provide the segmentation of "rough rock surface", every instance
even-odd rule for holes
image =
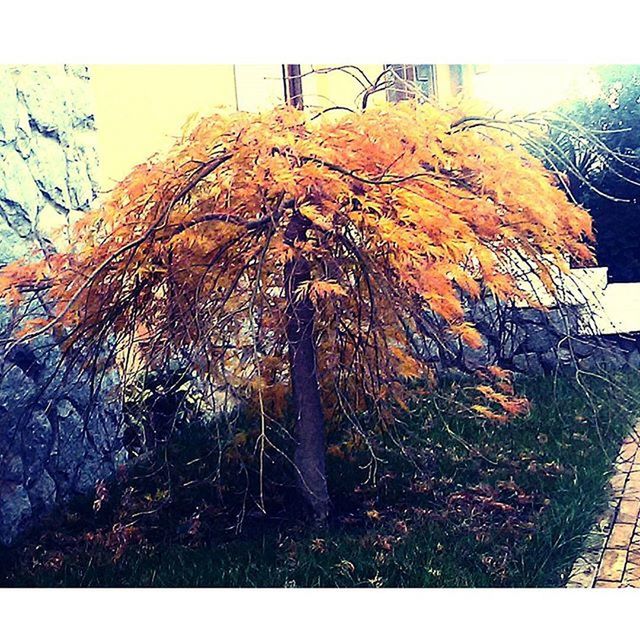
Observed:
[[[91,493],[97,480],[112,475],[118,463],[124,462],[119,427],[121,417],[117,376],[112,372],[103,377],[99,390],[92,387],[89,372],[61,361],[59,350],[51,338],[41,338],[35,344],[21,345],[5,354],[0,369],[0,544],[10,544],[24,531],[59,504],[63,504],[75,495]]]
[[[585,316],[584,310],[578,305],[555,306],[544,312],[535,309],[503,304],[497,305],[492,299],[473,303],[470,307],[470,316],[484,337],[485,344],[481,349],[475,350],[461,344],[459,340],[450,340],[447,344],[448,349],[441,353],[440,361],[444,365],[455,365],[468,371],[491,364],[496,364],[518,372],[535,374],[573,372],[577,369],[593,372],[608,372],[626,369],[638,369],[640,365],[640,337],[635,335],[589,335],[579,330],[579,319]]]
[[[125,457],[121,442],[117,376],[112,372],[104,376],[99,389],[91,385],[89,371],[65,364],[52,338],[42,337],[32,344],[0,352],[0,545],[9,545],[51,510],[76,495],[91,492],[97,480],[112,474]],[[0,265],[52,245],[49,235],[52,229],[65,223],[70,215],[89,206],[95,198],[97,169],[94,123],[90,101],[88,68],[80,66],[0,66]],[[0,339],[8,334],[14,315],[0,306]],[[28,310],[30,314],[39,312],[35,307]]]

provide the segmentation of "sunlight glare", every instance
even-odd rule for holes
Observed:
[[[571,65],[555,64],[537,65],[529,64],[511,65],[487,65],[486,70],[474,76],[473,85],[474,97],[496,109],[513,114],[521,114],[553,108],[565,100],[573,98],[594,98],[598,93],[599,87],[589,65]]]

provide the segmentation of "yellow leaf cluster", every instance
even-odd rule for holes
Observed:
[[[427,376],[427,369],[414,348],[412,337],[425,330],[424,318],[432,317],[474,349],[482,346],[482,337],[466,317],[466,298],[476,298],[488,292],[505,301],[529,295],[509,268],[514,256],[536,266],[543,286],[554,288],[548,264],[565,269],[568,261],[590,261],[591,220],[586,212],[570,203],[556,185],[553,176],[505,132],[456,126],[465,113],[407,101],[334,117],[313,119],[303,112],[285,106],[258,114],[219,111],[196,122],[193,118],[172,150],[134,168],[95,211],[88,213],[75,226],[73,247],[66,253],[11,265],[0,270],[0,299],[17,304],[25,292],[37,289],[54,311],[53,323],[70,328],[69,339],[91,344],[113,333],[117,348],[151,364],[185,353],[208,378],[252,393],[252,380],[260,379],[261,394],[289,383],[287,351],[287,267],[304,263],[309,277],[295,293],[315,308],[315,334],[320,382],[329,407],[339,408],[348,396],[354,412],[402,395],[402,380]],[[522,409],[505,388],[483,396],[509,413]],[[270,374],[261,379],[267,360]],[[26,333],[44,330],[31,325]],[[272,396],[282,404],[280,390]]]

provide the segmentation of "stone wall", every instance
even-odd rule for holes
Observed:
[[[466,346],[459,340],[448,340],[445,347],[432,352],[432,359],[442,366],[454,366],[466,370],[471,370],[491,364],[496,364],[516,372],[535,374],[574,373],[577,369],[590,372],[609,372],[627,369],[639,370],[640,366],[640,336],[636,334],[622,334],[600,335],[595,327],[590,331],[584,320],[590,316],[584,305],[555,305],[544,312],[532,308],[496,303],[494,298],[471,304],[470,318],[484,337],[485,345],[477,351]]]
[[[75,495],[91,491],[97,480],[111,474],[123,456],[119,433],[120,416],[116,376],[112,373],[105,375],[99,388],[90,383],[89,371],[62,361],[53,339],[42,337],[33,344],[0,350],[0,544],[9,544],[56,506],[65,503]],[[35,251],[55,251],[52,231],[63,227],[76,213],[89,208],[97,193],[97,158],[95,148],[96,135],[90,100],[88,68],[83,66],[0,66],[0,266]],[[8,336],[16,315],[0,307],[0,338]],[[41,315],[37,299],[17,312]]]
[[[97,156],[95,146],[96,136],[90,98],[88,68],[83,66],[28,66],[14,67],[0,66],[0,239],[0,264],[30,251],[33,243],[42,244],[53,229],[61,227],[73,212],[89,208],[97,192]]]

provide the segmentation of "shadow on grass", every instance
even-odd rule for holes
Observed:
[[[289,506],[295,501],[290,473],[268,456],[267,515],[262,513],[250,496],[251,476],[240,449],[254,446],[250,431],[231,452],[232,470],[222,478],[214,461],[220,453],[211,443],[211,431],[199,423],[187,428],[162,456],[138,464],[127,480],[111,487],[97,513],[89,501],[79,502],[2,557],[0,585],[9,586],[306,587],[525,587],[562,585],[594,520],[607,503],[605,485],[619,444],[640,411],[640,379],[636,373],[619,375],[608,381],[589,376],[580,381],[561,378],[521,378],[517,389],[531,400],[531,413],[502,425],[471,419],[459,409],[464,398],[464,384],[450,382],[405,417],[401,443],[413,453],[412,463],[395,448],[387,448],[376,485],[366,481],[364,453],[345,441],[338,428],[330,432],[329,478],[334,509],[330,524],[322,530],[311,530]],[[242,477],[249,478],[244,491],[238,489]]]

